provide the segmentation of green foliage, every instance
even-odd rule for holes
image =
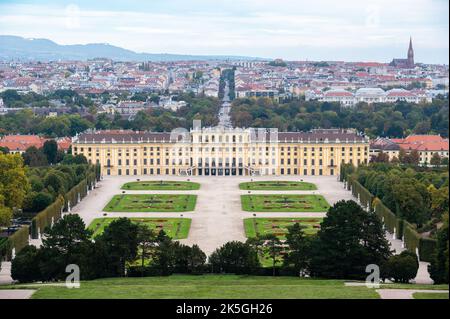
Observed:
[[[24,247],[28,245],[29,237],[29,227],[27,226],[23,226],[8,238],[8,239],[10,243],[10,249],[14,248],[16,253],[16,254],[21,251]]]
[[[25,169],[23,165],[23,160],[19,154],[6,154],[0,153],[0,227],[9,225],[14,209],[22,207],[27,193],[30,189],[30,185],[26,175]]]
[[[449,227],[448,212],[445,216],[443,225],[439,230],[437,235],[437,239],[436,248],[433,255],[431,259],[431,263],[429,266],[429,273],[435,284],[449,283]]]
[[[57,158],[58,146],[55,140],[46,140],[42,148],[43,153],[46,155],[47,161],[50,164],[54,164],[57,162]]]
[[[417,104],[404,102],[388,103],[360,104],[354,108],[342,108],[339,103],[335,103],[297,100],[279,104],[269,99],[235,99],[231,111],[232,125],[251,127],[276,127],[281,130],[298,131],[307,131],[316,127],[327,128],[345,128],[352,127],[367,134],[371,137],[383,136],[392,137],[402,137],[412,132],[423,134],[433,133],[448,137],[449,131],[449,99],[436,99],[430,104]],[[428,126],[418,124],[427,121]]]
[[[32,147],[27,148],[25,152],[23,154],[24,164],[31,167],[37,167],[44,166],[48,165],[48,160],[46,156],[42,151],[41,149],[38,149],[34,146],[30,146]]]
[[[12,261],[11,268],[11,277],[15,280],[22,282],[30,282],[37,281],[41,279],[39,264],[39,260],[38,249],[32,245],[28,245],[21,250]]]
[[[236,241],[231,241],[216,249],[209,257],[209,262],[212,268],[212,272],[219,273],[223,272],[227,273],[246,274],[250,274],[256,270],[260,265],[257,251],[247,243],[244,243]]]
[[[419,266],[419,262],[416,255],[413,253],[408,251],[404,251],[398,255],[391,256],[383,265],[381,270],[384,278],[392,279],[396,282],[407,283],[418,275],[417,274]]]
[[[385,238],[383,229],[380,220],[372,213],[364,211],[355,201],[340,201],[332,207],[329,210],[321,225],[321,228],[317,234],[317,238],[312,245],[312,254],[310,270],[312,275],[321,277],[332,278],[362,278],[366,276],[365,267],[369,264],[381,264],[385,262],[390,255],[389,244]]]
[[[46,227],[51,225],[53,220],[54,223],[61,217],[61,213],[64,206],[64,199],[62,195],[59,195],[53,203],[45,208],[45,209],[41,211],[33,218],[32,223],[32,229],[31,233],[33,239],[38,237],[38,232],[43,233]]]
[[[309,268],[311,255],[313,253],[310,251],[311,247],[312,238],[305,235],[303,228],[305,228],[298,223],[296,223],[292,226],[288,227],[288,233],[286,236],[286,240],[285,244],[287,244],[289,248],[288,252],[284,255],[283,266],[286,267],[293,267],[297,274],[301,275],[307,272]]]

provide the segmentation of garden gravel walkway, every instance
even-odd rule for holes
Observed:
[[[241,206],[240,195],[248,194],[248,190],[239,190],[239,184],[243,182],[258,181],[283,180],[290,181],[300,181],[300,178],[291,176],[281,177],[240,177],[234,176],[212,177],[189,177],[190,181],[201,183],[200,190],[178,191],[135,191],[126,191],[127,194],[190,194],[197,195],[197,204],[194,212],[171,213],[162,212],[142,213],[118,213],[110,212],[104,217],[103,208],[113,196],[122,193],[121,187],[124,183],[139,180],[162,180],[187,181],[188,177],[165,176],[161,177],[133,176],[106,176],[87,197],[72,209],[72,213],[78,213],[88,226],[95,218],[108,217],[143,217],[160,218],[183,217],[192,219],[191,227],[188,238],[180,241],[186,244],[198,244],[208,255],[226,242],[234,240],[242,241],[246,240],[243,223],[243,219],[247,218],[258,217],[264,218],[271,217],[281,218],[286,217],[324,217],[327,212],[311,213],[293,213],[289,212],[279,213],[274,212],[256,213],[243,211]],[[351,199],[352,195],[345,190],[335,176],[313,176],[309,177],[302,177],[304,181],[316,184],[318,190],[310,191],[251,191],[251,194],[319,194],[324,196],[330,205],[342,199]]]
[[[404,289],[377,289],[376,292],[380,294],[381,299],[414,299],[413,294],[417,292],[424,293],[448,293],[448,290],[426,290]]]

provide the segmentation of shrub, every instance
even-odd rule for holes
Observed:
[[[18,280],[20,282],[31,282],[40,280],[39,257],[39,251],[35,246],[29,245],[23,248],[17,255],[13,260],[11,266],[11,276],[14,280]]]
[[[392,279],[396,282],[407,283],[412,279],[414,279],[417,275],[418,270],[419,266],[419,262],[416,255],[409,251],[403,251],[401,254],[392,256],[386,262],[383,267],[382,273],[384,274],[383,277],[387,278]]]

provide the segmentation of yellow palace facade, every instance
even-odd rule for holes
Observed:
[[[275,129],[249,129],[216,127],[208,128],[195,127],[190,130],[176,130],[170,133],[140,132],[121,130],[88,131],[74,137],[72,141],[73,155],[82,154],[92,163],[99,163],[102,168],[102,175],[136,175],[215,176],[240,176],[289,175],[307,176],[316,175],[339,175],[340,163],[352,163],[356,165],[369,162],[369,139],[351,129],[317,129],[306,132],[279,132]]]

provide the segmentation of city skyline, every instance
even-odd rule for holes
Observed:
[[[382,0],[361,4],[354,1],[347,1],[334,8],[328,0],[305,5],[296,1],[283,1],[281,5],[271,0],[259,1],[248,0],[240,2],[238,7],[219,0],[212,5],[202,0],[187,5],[178,0],[141,3],[130,1],[123,5],[113,0],[106,9],[102,3],[83,1],[56,1],[48,0],[37,5],[29,1],[0,1],[0,27],[3,34],[22,36],[28,38],[46,38],[61,44],[107,43],[138,52],[204,55],[233,55],[292,60],[329,60],[390,62],[393,57],[406,57],[409,38],[413,38],[416,62],[448,64],[448,1],[396,1],[392,3]]]

